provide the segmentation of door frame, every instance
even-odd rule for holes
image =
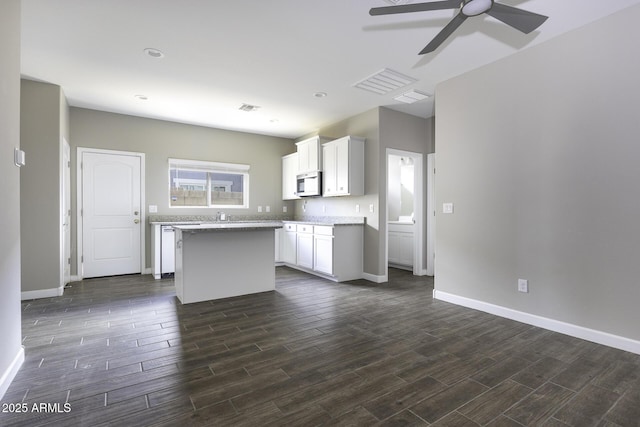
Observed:
[[[140,215],[141,224],[140,231],[140,270],[142,275],[147,273],[145,266],[146,262],[146,247],[145,232],[146,228],[145,175],[145,153],[81,147],[77,147],[76,164],[76,181],[77,185],[76,192],[76,233],[77,249],[76,260],[78,281],[83,279],[83,222],[82,218],[83,200],[82,192],[83,186],[82,161],[84,153],[108,154],[115,155],[135,156],[140,158],[140,203],[141,208]]]
[[[61,139],[60,162],[61,171],[60,176],[60,255],[61,259],[60,284],[60,288],[63,289],[65,285],[71,281],[71,203],[71,148],[66,138],[62,135]],[[65,212],[66,197],[70,198],[68,212]],[[69,251],[68,258],[65,256],[67,243],[69,246]],[[70,223],[67,225],[68,233],[66,233],[64,228],[66,220]],[[64,273],[68,270],[68,276]],[[66,174],[67,169],[70,172]]]
[[[436,164],[435,166],[436,156],[434,152],[427,155],[427,275],[431,276],[435,276],[435,231],[436,215],[435,192],[435,172]]]
[[[414,230],[413,265],[413,274],[419,276],[426,275],[427,273],[424,263],[424,215],[424,203],[425,199],[424,178],[424,154],[420,153],[390,148],[387,148],[385,163],[386,167],[385,176],[386,211],[385,218],[385,237],[386,241],[385,260],[385,270],[388,278],[388,255],[389,239],[388,235],[389,201],[389,166],[390,156],[411,157],[414,161]]]

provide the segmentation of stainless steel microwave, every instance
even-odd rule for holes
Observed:
[[[319,196],[321,195],[322,189],[321,177],[322,175],[321,171],[315,171],[297,175],[296,195],[300,197]]]

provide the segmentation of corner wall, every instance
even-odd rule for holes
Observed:
[[[455,203],[454,214],[447,215],[437,212],[435,294],[504,313],[516,313],[530,320],[539,319],[601,343],[611,338],[610,344],[640,353],[640,313],[638,309],[640,266],[640,200],[638,196],[640,145],[637,140],[640,133],[640,87],[636,82],[640,71],[640,56],[636,55],[639,35],[640,6],[634,6],[530,49],[440,84],[436,91],[437,207],[446,201]],[[529,293],[517,292],[517,278],[529,279]]]
[[[38,298],[63,295],[63,284],[60,280],[61,276],[61,239],[60,234],[61,224],[60,151],[61,137],[65,134],[66,104],[61,88],[55,85],[22,79],[21,88],[21,145],[26,154],[26,165],[21,170],[21,202],[22,280],[22,299]]]
[[[368,278],[383,281],[386,277],[387,268],[386,261],[386,234],[387,229],[386,206],[386,148],[392,148],[416,152],[425,154],[424,164],[426,170],[426,154],[434,151],[433,118],[426,119],[413,116],[382,107],[373,109],[335,124],[322,128],[317,134],[331,138],[338,138],[348,135],[365,137],[365,195],[353,197],[310,198],[296,202],[296,216],[363,216],[366,220],[364,235],[364,271]],[[306,200],[306,212],[301,209]],[[359,214],[355,209],[356,204],[360,206]],[[369,211],[369,205],[373,205],[373,212]]]
[[[0,347],[0,400],[3,396],[24,360],[24,351],[21,345],[21,318],[20,295],[21,286],[20,265],[20,171],[14,164],[14,148],[20,148],[20,0],[3,0],[0,5],[0,112],[0,169],[3,173],[0,183],[0,199],[2,203],[0,218],[3,228],[3,233],[0,242],[0,323],[2,327],[2,343]]]

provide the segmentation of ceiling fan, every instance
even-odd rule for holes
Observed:
[[[371,16],[440,10],[461,8],[459,12],[436,36],[419,54],[426,54],[435,50],[468,18],[485,13],[502,22],[526,34],[530,33],[544,23],[548,17],[521,9],[494,2],[493,0],[446,0],[423,3],[399,5],[373,8],[369,12]]]

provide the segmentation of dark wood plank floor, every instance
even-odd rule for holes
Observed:
[[[389,283],[379,286],[363,280],[337,284],[284,267],[277,268],[277,290],[273,292],[182,306],[176,299],[171,278],[155,281],[149,276],[130,276],[88,280],[71,284],[62,297],[23,302],[23,331],[26,361],[1,403],[25,403],[26,413],[0,413],[0,426],[78,425],[149,426],[203,425],[236,426],[372,426],[432,425],[441,426],[640,426],[640,356],[635,355],[432,299],[433,280],[391,269]]]

